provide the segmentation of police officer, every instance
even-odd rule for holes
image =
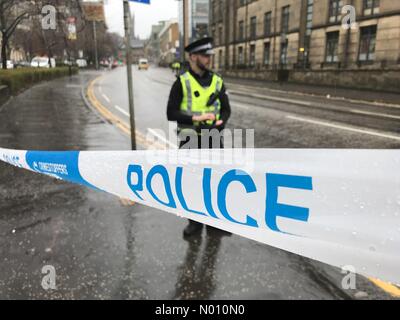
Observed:
[[[210,71],[211,56],[214,54],[212,38],[204,38],[190,44],[184,49],[189,55],[189,68],[181,74],[173,85],[170,94],[167,110],[167,116],[169,121],[177,121],[178,127],[178,133],[180,140],[180,148],[201,148],[222,147],[222,141],[218,141],[218,146],[211,146],[212,138],[205,142],[201,137],[203,129],[216,129],[219,131],[223,130],[231,114],[231,110],[228,98],[222,77]],[[189,224],[184,230],[185,237],[199,233],[202,229],[203,225],[197,222],[189,220]],[[193,144],[193,134],[195,137],[195,147]]]
[[[172,69],[176,76],[178,77],[180,73],[181,65],[178,61],[174,62],[172,65]]]

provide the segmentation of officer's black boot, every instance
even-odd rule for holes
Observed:
[[[189,237],[198,234],[202,231],[203,225],[204,224],[195,221],[189,220],[189,223],[185,228],[183,232],[184,237]]]

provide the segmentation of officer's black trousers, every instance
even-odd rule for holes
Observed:
[[[199,135],[190,135],[192,136],[187,136],[180,140],[180,144],[179,148],[182,149],[221,149],[223,148],[223,141],[221,137],[220,136],[214,137],[212,135],[208,136],[205,138]],[[189,219],[190,224],[201,225],[200,223],[190,220]]]

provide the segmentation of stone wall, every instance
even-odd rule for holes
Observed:
[[[400,93],[400,70],[315,70],[310,71],[296,70],[288,70],[288,82],[315,85],[320,85],[333,86],[356,89],[367,89],[379,91],[393,92]],[[250,70],[232,70],[224,72],[224,74],[229,77],[252,79],[267,81],[278,81],[279,71],[273,70],[260,71]]]

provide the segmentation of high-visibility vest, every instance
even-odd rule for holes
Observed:
[[[196,115],[201,115],[207,113],[212,113],[216,115],[216,120],[220,120],[221,101],[218,96],[213,105],[207,106],[211,96],[220,92],[223,86],[223,80],[220,76],[213,74],[211,85],[208,87],[202,87],[194,77],[188,71],[180,76],[180,80],[183,90],[183,98],[181,103],[180,110],[186,114],[191,116]],[[212,119],[205,122],[208,126],[213,124]],[[196,127],[200,125],[200,123],[195,121],[194,126]]]

